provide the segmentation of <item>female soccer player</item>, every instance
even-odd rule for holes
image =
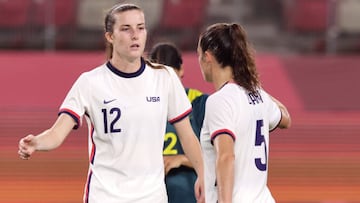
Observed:
[[[201,69],[204,79],[214,85],[216,92],[209,96],[206,103],[204,123],[201,132],[201,143],[204,155],[205,171],[205,203],[242,203],[257,202],[266,203],[275,202],[267,186],[269,143],[269,132],[278,127],[287,129],[290,125],[290,116],[285,106],[265,92],[261,87],[253,56],[244,31],[240,25],[220,23],[208,27],[200,36],[197,50]]]
[[[94,203],[107,202],[165,203],[168,201],[164,181],[164,167],[162,153],[165,129],[167,119],[175,126],[186,154],[197,172],[198,178],[195,192],[199,201],[203,202],[203,165],[200,145],[191,127],[188,116],[191,111],[191,105],[187,98],[180,80],[172,69],[164,66],[155,66],[142,58],[147,35],[144,14],[138,6],[131,4],[119,4],[110,9],[105,18],[105,37],[109,46],[109,58],[108,62],[80,76],[71,88],[61,106],[58,118],[52,127],[36,136],[28,135],[19,141],[19,154],[21,158],[28,159],[36,151],[52,150],[61,145],[71,130],[81,125],[81,121],[85,118],[89,129],[89,171],[84,196],[84,202]]]
[[[193,188],[196,178],[196,174],[191,163],[185,155],[182,147],[177,135],[177,133],[174,127],[171,123],[167,122],[163,153],[164,157],[165,173],[166,173],[165,180],[169,203],[196,203],[196,199]],[[150,51],[149,58],[152,62],[163,64],[172,67],[180,78],[182,78],[184,74],[183,62],[181,53],[174,43],[162,42],[154,45]],[[189,116],[192,127],[197,137],[200,138],[200,132],[203,121],[205,109],[205,103],[208,95],[203,93],[196,89],[190,88],[185,88],[185,91],[192,106],[192,112]]]

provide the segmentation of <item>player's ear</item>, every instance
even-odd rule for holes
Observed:
[[[105,32],[105,34],[104,34],[107,41],[112,44],[113,42],[113,36],[111,32]]]
[[[183,78],[184,74],[184,70],[182,66],[183,65],[181,65],[180,69],[176,71],[178,76],[180,77],[178,78]]]
[[[215,58],[214,57],[212,53],[208,51],[205,51],[204,56],[204,61],[207,63],[213,62]]]

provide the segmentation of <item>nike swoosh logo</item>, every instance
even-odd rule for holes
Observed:
[[[111,100],[107,100],[109,101],[104,100],[103,103],[106,104],[110,103],[116,100],[117,99],[113,99]]]

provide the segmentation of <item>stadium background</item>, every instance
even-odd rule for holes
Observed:
[[[264,88],[287,105],[293,119],[292,129],[272,132],[270,150],[269,186],[279,203],[360,203],[360,96],[358,92],[360,71],[360,0],[150,0],[129,1],[139,4],[146,11],[149,34],[148,47],[158,41],[167,40],[175,42],[183,50],[185,70],[184,84],[211,93],[214,88],[202,80],[195,50],[199,31],[207,25],[216,22],[239,22],[245,27],[252,43],[257,51],[256,58]],[[51,125],[56,118],[57,111],[65,95],[79,74],[104,62],[102,24],[104,10],[120,0],[0,0],[0,90],[1,94],[0,111],[0,203],[70,203],[81,202],[87,171],[87,148],[86,125],[72,133],[61,147],[49,153],[38,153],[29,161],[21,161],[17,155],[18,139],[29,133],[38,133]]]

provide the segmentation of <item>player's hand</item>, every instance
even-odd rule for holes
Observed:
[[[176,155],[172,156],[163,156],[164,158],[164,164],[165,170],[165,174],[168,174],[169,171],[174,168],[179,168],[181,166],[182,162],[182,157],[179,155]]]
[[[203,179],[198,177],[195,183],[194,187],[196,200],[197,200],[197,203],[205,203],[205,194],[204,181]]]
[[[35,151],[36,141],[35,136],[30,134],[30,135],[27,136],[21,139],[20,138],[19,144],[19,148],[18,153],[21,159],[28,160],[33,152]]]

